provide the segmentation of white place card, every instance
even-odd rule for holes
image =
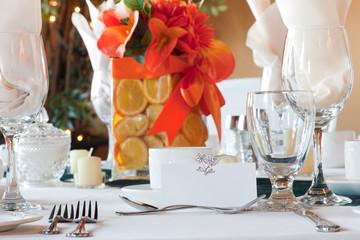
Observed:
[[[256,172],[255,163],[227,163],[217,164],[213,166],[205,165],[199,164],[166,164],[162,166],[162,206],[166,206],[176,204],[187,204],[222,207],[233,207],[240,206],[252,200],[257,197],[256,180]]]

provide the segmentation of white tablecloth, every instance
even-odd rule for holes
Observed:
[[[87,224],[86,229],[91,232],[91,239],[212,239],[274,239],[278,240],[315,239],[347,239],[360,239],[360,215],[353,212],[351,206],[341,207],[325,207],[314,209],[315,212],[333,222],[342,226],[341,231],[336,233],[319,233],[314,230],[314,224],[307,219],[292,213],[280,213],[246,212],[235,215],[224,215],[208,211],[163,213],[156,215],[130,216],[117,216],[113,213],[117,210],[129,211],[134,210],[118,198],[119,188],[87,189],[77,189],[68,184],[61,187],[35,188],[21,188],[23,195],[26,199],[44,205],[45,209],[37,213],[45,217],[41,220],[31,223],[23,224],[12,230],[0,233],[0,239],[66,239],[65,234],[77,226],[73,223],[59,223],[58,228],[62,232],[58,235],[40,235],[40,231],[48,226],[47,218],[54,204],[75,203],[79,200],[97,200],[99,207],[99,221],[95,224]]]

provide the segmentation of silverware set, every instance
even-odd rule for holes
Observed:
[[[51,224],[48,228],[45,229],[40,232],[42,234],[59,234],[60,232],[57,227],[57,223],[78,223],[78,226],[72,231],[66,234],[67,237],[86,237],[90,235],[88,231],[85,228],[85,223],[96,223],[98,218],[98,205],[96,200],[95,205],[92,215],[92,206],[90,200],[88,204],[88,208],[86,205],[86,201],[84,201],[82,207],[81,211],[80,201],[78,201],[77,206],[75,212],[73,205],[69,205],[70,209],[69,211],[67,203],[62,214],[62,206],[61,204],[56,212],[56,206],[55,204],[50,214],[48,219]]]
[[[228,214],[233,214],[240,213],[247,210],[250,206],[256,203],[265,197],[265,195],[262,195],[255,199],[240,207],[234,208],[222,208],[201,206],[191,205],[175,205],[169,206],[162,208],[158,208],[155,206],[146,203],[131,199],[125,196],[119,195],[122,200],[129,205],[140,211],[136,212],[121,212],[117,211],[115,215],[123,216],[140,215],[157,213],[193,208],[197,208],[204,209],[213,210],[219,213]],[[301,216],[306,217],[315,223],[316,225],[314,229],[319,232],[338,232],[342,228],[338,225],[334,224],[323,218],[311,211],[307,209],[300,209],[293,212]]]

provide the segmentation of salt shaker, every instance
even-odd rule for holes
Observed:
[[[230,155],[235,156],[239,162],[252,162],[253,160],[252,153],[252,149],[249,134],[247,130],[246,115],[227,115],[225,122],[225,129],[223,143],[223,148],[222,153]]]

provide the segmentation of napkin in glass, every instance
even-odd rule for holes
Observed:
[[[321,64],[314,68],[309,72],[300,71],[296,70],[299,87],[306,89],[311,89],[314,95],[317,109],[323,109],[330,106],[348,92],[348,77],[351,73],[351,67],[348,63],[348,52],[344,43],[347,39],[342,35],[331,35],[331,39],[327,36],[325,28],[323,37],[328,39],[322,41],[332,41],[333,45],[338,44],[339,47],[332,48],[330,54],[327,48],[318,49],[318,36],[307,31],[299,31],[297,36],[293,41],[294,62],[297,63],[300,58],[306,58],[310,61],[315,62],[321,60]],[[352,0],[276,0],[280,13],[285,24],[290,29],[305,27],[338,26],[344,26],[346,17],[351,1]],[[328,57],[329,54],[335,57]]]
[[[7,40],[0,41],[0,110],[2,117],[14,117],[24,114],[28,111],[32,111],[32,108],[36,107],[33,103],[35,99],[44,96],[41,94],[37,94],[38,89],[37,82],[29,82],[28,78],[35,78],[35,65],[37,62],[33,59],[38,59],[44,50],[42,46],[36,46],[38,49],[33,50],[34,56],[25,55],[30,58],[23,58],[23,61],[18,62],[18,58],[14,59],[10,57],[15,51],[28,52],[32,52],[32,44],[28,38],[24,38],[23,44],[10,44]],[[41,4],[41,0],[0,0],[0,34],[17,33],[21,33],[40,34],[42,25]]]
[[[105,124],[110,124],[111,118],[111,84],[110,63],[110,59],[106,58],[97,47],[97,41],[105,25],[99,20],[100,11],[109,7],[108,4],[116,4],[112,1],[104,2],[98,9],[92,4],[90,0],[86,0],[89,10],[92,23],[92,28],[90,28],[89,24],[85,17],[82,14],[74,12],[72,15],[72,23],[77,29],[84,42],[85,45],[88,52],[91,64],[94,71],[91,88],[91,92],[90,96],[95,110],[98,115]]]
[[[281,63],[284,43],[287,30],[282,20],[276,3],[271,4],[269,0],[247,0],[248,3],[256,19],[256,21],[249,30],[247,34],[246,44],[253,52],[253,57],[255,64],[263,69],[261,89],[262,91],[271,90],[281,90]]]

